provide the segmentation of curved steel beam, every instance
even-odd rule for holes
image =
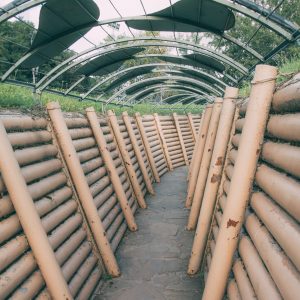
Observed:
[[[137,97],[144,93],[152,90],[154,91],[158,89],[160,90],[157,92],[165,91],[174,91],[189,92],[200,95],[205,95],[209,96],[203,92],[191,87],[187,87],[179,85],[171,84],[163,84],[165,85],[159,84],[157,84],[146,88],[145,90],[136,92],[135,94],[130,97],[125,101],[123,101],[124,105],[131,102],[133,100]],[[134,104],[136,104],[141,102],[143,100],[141,99]],[[118,100],[118,104],[122,102],[123,98],[122,100]]]
[[[221,93],[214,89],[210,86],[206,84],[197,81],[195,80],[185,78],[187,77],[179,76],[159,76],[154,79],[153,78],[147,79],[142,80],[132,84],[120,90],[111,96],[106,102],[106,104],[108,104],[115,99],[115,98],[123,93],[126,93],[126,91],[133,87],[138,86],[142,84],[147,84],[152,85],[157,83],[150,84],[154,81],[163,81],[176,80],[180,80],[185,82],[189,85],[191,85],[190,83],[192,82],[196,85],[200,87],[198,88],[203,88],[207,91],[209,91],[217,95],[221,95]]]
[[[48,0],[28,0],[26,2],[16,6],[9,8],[11,9],[6,10],[5,7],[1,9],[0,7],[0,10],[5,10],[5,12],[4,13],[0,15],[0,24],[16,15],[21,13],[34,7],[46,2]]]
[[[58,70],[69,63],[77,59],[94,51],[110,46],[117,45],[122,43],[126,43],[140,41],[152,41],[169,42],[178,45],[172,47],[179,47],[179,45],[187,47],[183,49],[187,49],[195,51],[196,49],[201,50],[199,53],[209,55],[209,54],[213,57],[219,59],[221,58],[223,63],[232,64],[233,68],[235,66],[244,70],[248,70],[245,67],[235,61],[231,58],[224,54],[215,51],[206,47],[203,47],[193,43],[185,41],[175,40],[167,38],[149,37],[139,37],[137,38],[123,39],[101,45],[87,49],[71,57],[55,67],[51,70],[37,83],[36,88],[38,88],[53,74]],[[5,81],[12,72],[31,56],[37,52],[41,47],[45,47],[43,45],[33,50],[30,51],[21,58],[3,75],[1,80]],[[109,52],[109,51],[103,52],[99,55]],[[65,68],[64,70],[68,70],[70,68]],[[97,56],[96,54],[90,58]],[[119,48],[115,47],[114,50]],[[166,46],[165,44],[160,46]],[[57,78],[58,76],[54,77]]]
[[[110,75],[104,79],[94,85],[82,98],[83,99],[84,99],[92,92],[100,86],[108,82],[112,79],[124,74],[127,72],[137,69],[147,67],[166,67],[164,66],[171,67],[176,67],[178,68],[187,70],[191,70],[199,74],[199,77],[203,76],[215,81],[218,85],[226,87],[227,85],[226,83],[219,79],[214,76],[213,76],[208,73],[193,68],[189,66],[185,66],[177,64],[169,63],[152,63],[150,64],[143,64],[126,68],[119,71],[114,72]],[[65,94],[67,94],[76,86],[74,85],[73,84]],[[82,81],[78,82],[79,83]]]
[[[102,55],[107,54],[116,50],[124,49],[125,50],[134,47],[143,47],[164,46],[169,47],[180,48],[193,51],[200,54],[217,59],[242,73],[242,74],[247,75],[248,73],[248,69],[233,60],[227,56],[223,54],[222,55],[209,53],[205,50],[201,49],[201,47],[197,47],[193,48],[187,45],[183,45],[182,44],[174,41],[167,43],[160,42],[144,43],[146,42],[138,43],[134,43],[131,45],[119,46],[100,52],[96,52],[100,47],[103,47],[103,45],[97,47],[93,47],[90,52],[95,51],[96,53],[89,55],[77,60],[67,66],[67,62],[70,62],[74,60],[76,55],[76,59],[86,54],[86,51],[81,52],[82,54],[73,55],[74,59],[68,59],[53,69],[40,80],[36,85],[36,89],[38,89],[41,91],[44,89],[56,79],[63,74],[72,68],[78,65],[94,58]],[[159,54],[149,54],[145,55],[137,55],[132,58],[153,57],[159,57]],[[61,69],[59,68],[63,68],[49,79],[48,79],[55,71]],[[4,73],[2,80],[5,80],[6,76]],[[135,42],[134,38],[129,40]],[[64,68],[61,67],[65,66]]]
[[[208,97],[212,97],[209,94],[203,91],[191,86],[183,86],[175,83],[169,84],[154,83],[154,84],[148,87],[147,89],[149,89],[152,87],[153,89],[158,88],[168,88],[174,90],[188,91],[193,92],[200,95],[204,95]],[[126,96],[114,103],[118,104],[122,102],[125,104],[129,103],[130,101],[134,99],[145,91],[145,90],[137,92],[136,93],[125,101],[122,100],[125,98],[126,98]],[[107,102],[111,99],[108,99],[105,105],[108,105],[110,102]],[[114,95],[118,96],[117,93]]]
[[[286,40],[291,41],[294,39],[293,34],[286,30],[276,22],[272,21],[270,18],[266,17],[255,11],[242,5],[235,3],[230,2],[227,0],[211,0],[217,3],[221,4],[246,16],[249,17],[265,26],[271,30],[284,37]],[[75,27],[65,32],[61,33],[54,37],[51,41],[47,42],[39,47],[30,51],[25,55],[18,61],[3,75],[2,80],[3,81],[23,62],[29,57],[38,51],[42,47],[44,47],[53,42],[63,37],[76,32],[83,29],[92,24],[87,24],[89,25]],[[168,18],[157,17],[153,16],[133,16],[129,17],[124,17],[111,19],[97,22],[92,26],[100,26],[109,24],[113,23],[129,21],[138,20],[168,20]],[[31,5],[25,6],[23,11],[30,8],[43,2],[36,4],[35,1],[30,1]],[[6,19],[12,17],[18,13],[17,9],[13,12],[9,12]],[[249,52],[249,49],[239,41],[237,45]],[[229,35],[221,35],[221,37],[227,39]],[[229,38],[228,41],[234,42],[235,38]],[[250,53],[253,54],[254,49],[251,49]],[[299,30],[299,27],[294,30],[296,31]]]

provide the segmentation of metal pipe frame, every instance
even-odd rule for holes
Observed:
[[[154,80],[158,81],[159,80],[167,81],[170,80],[179,80],[187,82],[188,85],[192,82],[200,87],[204,88],[213,93],[216,95],[220,95],[222,94],[218,91],[212,88],[208,85],[204,83],[196,81],[197,80],[188,79],[182,76],[159,76],[154,79],[152,78],[142,80],[132,84],[120,90],[114,94],[106,101],[106,105],[113,101],[116,97],[127,91],[129,89],[136,86],[143,84],[147,84],[152,85],[157,83],[150,84],[148,83]],[[119,103],[120,101],[116,102]]]
[[[243,66],[235,61],[231,58],[226,55],[219,53],[213,51],[195,44],[183,41],[174,40],[165,38],[158,38],[142,37],[144,38],[126,39],[120,40],[90,48],[79,53],[75,55],[61,63],[51,70],[36,84],[35,88],[40,90],[44,89],[56,79],[70,69],[93,58],[99,57],[104,54],[107,54],[116,50],[124,49],[125,50],[134,47],[161,46],[177,48],[181,48],[186,50],[190,50],[203,55],[214,58],[231,67],[242,73],[244,75],[248,75],[248,69]],[[25,59],[21,58],[18,62],[11,67],[2,77],[1,81],[5,81],[7,78]],[[99,52],[97,50],[114,45],[118,45],[118,46]],[[130,45],[120,46],[117,44],[124,43],[134,42]],[[152,43],[146,42],[136,43],[136,41],[142,41],[157,41]],[[50,76],[60,69],[62,69],[54,75],[51,79]],[[86,55],[92,52],[97,52],[90,55]],[[76,60],[76,61],[68,65],[68,63],[73,61]],[[85,56],[81,59],[78,59],[83,56]],[[134,56],[137,57],[142,57],[140,56]]]
[[[278,20],[272,20],[260,14],[254,10],[237,3],[233,3],[227,0],[211,0],[214,2],[224,5],[224,6],[244,15],[267,27],[278,34],[282,36],[286,39],[289,40],[291,36],[290,32],[284,29],[282,25]],[[0,16],[0,23],[5,21],[24,11],[46,2],[46,0],[28,0],[28,1],[10,9],[5,13]],[[127,18],[115,19],[107,20],[102,22],[107,22],[112,23],[126,21],[130,18],[136,19],[138,17],[127,17]],[[294,24],[289,24],[294,26],[295,32],[298,28]],[[150,16],[143,16],[145,19],[145,17],[148,21]],[[258,8],[261,7],[257,5]]]
[[[198,73],[200,78],[200,76],[207,77],[217,82],[216,83],[216,84],[221,85],[225,87],[227,86],[227,84],[221,80],[210,74],[199,70],[189,66],[185,66],[177,64],[171,63],[152,63],[150,64],[142,64],[137,66],[129,67],[126,68],[119,71],[114,72],[110,75],[97,83],[84,95],[83,94],[82,99],[84,99],[92,92],[96,89],[103,84],[104,84],[112,79],[124,74],[132,70],[149,67],[176,67],[180,69],[189,70],[191,70]],[[67,95],[76,85],[75,84],[70,87],[66,93]],[[129,81],[132,77],[128,79]],[[79,79],[81,80],[78,84],[83,80]]]

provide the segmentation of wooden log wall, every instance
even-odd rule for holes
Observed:
[[[114,254],[128,227],[132,230],[136,230],[134,216],[148,192],[154,194],[155,169],[160,178],[168,169],[164,151],[154,116],[142,116],[130,117],[125,113],[116,119],[120,135],[115,134],[111,116],[98,117],[98,124],[104,137],[105,149],[102,149],[89,118],[81,116],[62,115],[58,103],[48,106],[49,118],[39,118],[21,115],[9,116],[0,116],[0,121],[2,128],[0,140],[7,138],[11,153],[20,171],[20,176],[24,183],[23,189],[29,193],[29,198],[40,223],[39,228],[46,238],[45,247],[52,252],[57,267],[54,271],[47,257],[40,256],[33,241],[29,239],[30,234],[36,235],[35,228],[25,228],[26,210],[22,212],[15,210],[18,201],[22,203],[23,199],[14,193],[15,189],[19,190],[18,186],[7,185],[10,175],[13,181],[15,175],[5,167],[6,154],[1,156],[0,171],[0,299],[48,299],[58,296],[64,298],[88,299],[96,288],[104,274],[118,276],[120,272]],[[173,117],[158,117],[162,122],[162,134],[166,134],[165,139],[174,168],[185,164],[182,145],[179,139]],[[189,156],[192,150],[191,142],[192,132],[188,118],[178,116],[179,122],[184,134]],[[175,137],[173,142],[168,135],[165,125],[170,126]],[[54,277],[61,283],[55,288],[49,284]],[[194,128],[198,129],[197,121],[200,116],[192,116],[195,121]],[[133,174],[126,166],[128,156]],[[8,151],[1,142],[1,151]],[[109,153],[110,159],[105,158],[105,152]],[[151,154],[154,165],[148,160]],[[147,146],[147,142],[151,152],[147,154]]]
[[[211,215],[211,211],[205,202],[205,193],[202,201],[188,272],[193,274],[203,269],[205,276],[205,284],[203,299],[258,299],[298,299],[300,292],[300,170],[300,73],[274,90],[276,74],[274,68],[268,66],[268,70],[257,68],[250,97],[244,105],[238,105],[232,125],[231,134],[223,164],[223,170],[219,178],[213,177],[219,186],[217,195],[209,201],[215,203],[207,232],[203,236],[204,216]],[[247,166],[251,155],[242,155],[244,150],[251,151],[250,147],[251,133],[255,131],[252,145],[258,143],[253,148],[253,167]],[[247,179],[248,188],[242,193],[234,193]],[[208,177],[205,189],[209,189],[212,182]],[[253,174],[248,179],[247,171],[253,168]],[[234,216],[237,206],[241,206],[238,215]],[[204,240],[204,248],[199,247]]]

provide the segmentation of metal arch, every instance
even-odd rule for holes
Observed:
[[[50,41],[49,41],[30,51],[26,54],[13,65],[2,77],[2,81],[3,81],[19,66],[28,58],[32,55],[36,53],[38,50],[59,39],[69,34],[71,34],[83,29],[86,28],[87,25],[81,25],[65,32],[66,33],[59,34]],[[144,17],[127,17],[123,18],[118,18],[105,21],[96,23],[92,26],[94,24],[88,24],[93,27],[97,26],[106,25],[111,23],[122,22],[132,20],[143,20],[146,18]],[[147,16],[146,20],[148,20],[165,19],[163,18],[155,17],[151,16]],[[243,49],[247,50],[248,51],[247,47],[249,47],[243,45]],[[227,39],[228,36],[221,35],[221,37],[223,37]],[[233,43],[234,39],[235,38],[233,38],[229,40]],[[252,49],[250,52],[252,54],[254,50]],[[238,46],[242,47],[241,46],[240,42]]]
[[[158,88],[166,90],[170,90],[170,91],[174,90],[187,91],[192,92],[199,95],[203,95],[210,96],[204,92],[201,91],[196,89],[189,86],[189,87],[173,84],[165,84],[163,85],[159,83],[152,86],[148,87],[144,90],[136,93],[131,97],[125,101],[123,103],[120,99],[117,103],[118,104],[122,102],[122,103],[126,104],[141,94],[146,91],[153,90],[157,89]],[[108,104],[107,102],[106,105]]]
[[[30,9],[43,3],[47,1],[48,0],[29,0],[19,5],[13,7],[6,12],[0,15],[0,24],[13,17],[18,14]],[[1,11],[1,7],[0,9]],[[5,10],[5,7],[4,8]]]
[[[170,80],[179,80],[184,81],[188,83],[192,82],[199,86],[200,89],[201,87],[212,92],[213,93],[217,95],[221,95],[221,93],[216,90],[208,85],[204,83],[195,80],[189,79],[185,78],[187,77],[179,76],[159,76],[154,78],[157,80],[161,80],[165,81]],[[106,104],[108,104],[118,96],[125,92],[129,89],[133,87],[137,86],[143,83],[146,84],[149,82],[153,81],[155,79],[153,78],[149,78],[151,79],[145,79],[134,83],[120,90],[111,96],[106,102]]]
[[[266,26],[271,30],[283,36],[286,40],[293,41],[293,35],[284,29],[275,22],[264,16],[242,5],[230,2],[226,0],[211,0],[243,14]],[[24,61],[33,54],[37,52],[41,48],[58,39],[69,34],[71,34],[85,28],[86,26],[90,26],[91,24],[88,25],[75,27],[71,30],[57,35],[49,42],[47,42],[39,47],[30,51],[25,55],[10,68],[2,77],[2,82]],[[124,17],[111,19],[100,22],[93,24],[95,26],[107,25],[108,24],[133,20],[161,20],[165,18],[149,16],[134,16],[132,17]],[[230,38],[229,41],[234,42],[234,38]],[[224,38],[228,38],[228,36],[220,35]],[[12,17],[14,13],[10,13],[10,17]],[[238,46],[242,47],[241,46],[240,41]],[[253,48],[251,51],[253,55]],[[30,5],[26,8],[29,9]],[[248,51],[248,50],[243,48]]]
[[[60,76],[70,69],[76,66],[82,62],[87,60],[91,58],[90,56],[89,58],[85,58],[81,61],[75,62],[72,64],[71,64],[56,74],[50,79],[36,90],[39,92],[40,92],[44,90],[46,88],[55,80]],[[149,58],[159,58],[160,54],[147,54],[145,55],[138,55],[134,56],[128,60],[132,59]],[[225,77],[229,78],[232,81],[236,81],[235,79],[225,73],[224,74],[220,73],[221,74]],[[164,55],[166,58],[166,56],[171,57],[175,57],[177,56],[168,55]],[[248,75],[248,73],[244,72],[242,72],[243,74]],[[92,56],[95,57],[96,55],[96,54]],[[180,65],[179,62],[178,65]],[[114,50],[109,50],[112,51]]]
[[[142,91],[140,91],[136,93],[127,100],[122,103],[126,104],[129,103],[129,102],[137,97],[141,94],[145,92],[145,91],[149,91],[154,90],[159,88],[165,91],[172,91],[172,89],[173,85],[166,85],[156,84],[156,85],[149,87]],[[141,102],[150,95],[145,95],[147,96],[142,97],[139,101],[134,104],[134,105],[139,103]],[[201,91],[196,90],[194,91],[188,91],[191,93],[199,95],[199,92]],[[184,91],[187,92],[187,91],[182,89],[182,86],[180,90],[180,91]],[[203,93],[200,94],[203,95]],[[161,92],[160,90],[159,92]]]
[[[126,68],[119,71],[113,72],[111,75],[95,84],[82,98],[84,100],[87,96],[101,85],[116,77],[121,75],[132,70],[141,68],[153,66],[154,67],[166,66],[170,67],[174,67],[174,66],[181,69],[192,70],[198,73],[201,75],[205,76],[215,81],[216,83],[225,87],[228,85],[221,80],[203,71],[198,70],[193,68],[189,66],[185,66],[177,64],[167,63],[152,63],[150,64],[143,64]],[[75,83],[67,90],[65,94],[67,94],[78,84],[76,83]],[[83,76],[78,83],[79,84],[84,78]]]
[[[75,55],[58,65],[46,74],[36,85],[36,89],[42,90],[46,88],[52,82],[61,75],[73,67],[92,58],[100,56],[107,53],[112,52],[118,49],[129,49],[127,48],[142,46],[140,47],[155,46],[161,46],[183,48],[183,49],[192,50],[201,54],[209,56],[218,59],[236,69],[240,72],[244,74],[248,73],[248,69],[242,65],[236,62],[225,54],[217,53],[210,51],[203,47],[198,46],[187,42],[175,41],[171,39],[159,38],[138,38],[134,39],[128,39],[120,40],[95,47],[90,48]],[[79,60],[80,57],[102,48],[126,42],[135,42],[131,45],[119,46],[101,52],[97,52],[83,58]],[[142,41],[140,40],[146,41],[150,40],[161,41],[154,43],[155,42],[149,43],[134,43],[137,41]],[[9,76],[8,71],[2,76],[2,81],[6,79],[8,75]],[[47,79],[59,69],[62,69],[48,80]],[[78,60],[70,64],[66,65],[70,62],[75,60]],[[162,43],[166,41],[167,43]],[[63,68],[61,67],[66,66]]]
[[[87,93],[82,96],[82,100],[86,98],[89,94],[99,86],[109,80],[105,79],[104,80],[99,82],[92,87]],[[205,80],[201,80],[200,77],[198,80],[196,79],[191,75],[187,73],[182,73],[178,71],[176,71],[176,74],[180,76],[182,75],[184,77],[193,79],[199,82],[201,82],[205,83]],[[140,76],[149,75],[153,75],[161,72],[165,72],[169,70],[163,69],[159,69],[148,73],[146,73],[143,75],[138,75]],[[224,92],[224,88],[218,85],[213,85],[213,87],[214,87],[220,91],[222,93]],[[125,83],[132,79],[132,77],[129,77],[127,80],[119,85],[116,86],[113,90],[114,90]],[[138,67],[148,66],[146,65],[142,65]],[[105,94],[107,93],[102,93],[101,96]],[[166,66],[163,64],[158,64],[164,66]],[[151,78],[156,78],[154,77],[156,76],[152,77]],[[148,80],[150,77],[147,77]],[[81,80],[78,81],[78,82],[79,83]],[[116,75],[112,76],[115,77]],[[175,66],[177,65],[172,65]]]
[[[155,80],[161,80],[165,81],[170,80],[181,80],[187,82],[187,84],[191,82],[192,81],[193,82],[201,88],[205,88],[213,92],[217,95],[220,95],[220,93],[209,86],[203,83],[197,82],[195,79],[194,81],[190,79],[189,80],[184,77],[180,76],[160,76],[155,78],[157,79]],[[120,90],[114,94],[106,101],[106,105],[110,103],[118,96],[125,92],[129,89],[135,86],[137,86],[143,83],[146,84],[150,81],[150,82],[153,81],[153,78],[149,78],[151,79],[145,79],[134,83]],[[150,86],[157,84],[158,83],[154,83]],[[202,95],[203,94],[206,93],[201,91]],[[195,90],[199,92],[199,90],[195,89]]]
[[[164,73],[172,74],[180,76],[184,76],[184,77],[193,79],[198,81],[201,82],[207,83],[207,81],[205,79],[201,78],[198,79],[193,76],[192,75],[188,73],[184,73],[180,71],[176,70],[169,70],[163,69],[161,70],[153,70],[149,75],[157,73],[166,72]],[[225,89],[217,85],[213,84],[212,83],[212,87],[216,88],[217,89],[223,94]],[[149,76],[148,78],[150,78]]]
[[[169,42],[175,44],[189,46],[195,48],[190,50],[200,49],[199,53],[202,53],[208,55],[217,56],[218,60],[221,57],[224,63],[230,64],[237,65],[241,68],[247,69],[245,67],[238,63],[228,56],[222,53],[217,52],[212,49],[205,47],[200,46],[186,41],[175,40],[167,38],[158,37],[136,37],[138,38],[122,39],[87,49],[71,57],[58,65],[47,73],[37,84],[37,88],[48,78],[54,73],[62,67],[66,65],[70,62],[78,58],[96,50],[110,46],[115,45],[122,43],[134,42],[139,41],[152,41]],[[39,49],[45,46],[44,44],[30,51],[22,57],[3,75],[1,80],[5,81],[10,74],[32,55],[36,53]],[[79,28],[82,29],[83,25]],[[166,46],[165,44],[161,46]],[[120,49],[116,47],[115,49]],[[183,49],[188,49],[187,47]],[[50,42],[45,44],[52,43]],[[66,66],[65,70],[66,69],[68,70]]]
[[[146,92],[157,89],[159,87],[155,86],[150,86],[152,87],[149,87],[142,91],[140,91],[136,93],[127,100],[126,103],[130,103],[131,101],[132,100],[139,96],[140,95]],[[137,102],[135,104],[142,102],[143,100],[151,95],[159,93],[161,93],[161,91],[158,91],[158,92],[148,95],[150,94],[148,94],[143,97]],[[165,91],[168,89],[162,88],[164,87],[160,85],[163,90]],[[193,92],[189,92],[190,93],[194,93]],[[186,91],[187,94],[188,92]]]
[[[267,27],[278,34],[279,34],[288,40],[292,40],[292,36],[289,31],[285,30],[278,22],[273,21],[250,8],[234,2],[233,3],[227,0],[210,0],[223,5],[224,6],[242,14],[258,22]],[[165,18],[162,18],[145,15],[146,16],[138,16],[124,17],[105,20],[95,25],[99,26],[108,24],[113,23],[129,21],[134,20],[155,20],[159,19],[160,20]],[[9,11],[9,12],[3,20],[4,21],[10,18],[19,13],[29,9],[46,1],[47,0],[30,0],[25,3],[17,6],[22,8],[18,10],[13,9]],[[296,31],[299,28],[295,28]]]

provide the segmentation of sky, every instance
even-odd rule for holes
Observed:
[[[170,2],[173,4],[180,0],[143,0],[144,9],[140,0],[111,0],[112,5],[109,0],[94,0],[97,4],[100,10],[100,19],[101,21],[120,17],[118,11],[123,16],[131,16],[144,15],[144,10],[145,8],[146,13],[151,13],[170,6]],[[100,28],[99,26],[92,29],[85,35],[86,39],[82,38],[69,48],[75,51],[80,52],[93,46],[93,43],[97,45],[108,35],[105,31],[114,36],[121,35],[132,36],[126,25],[122,21],[119,30],[114,29],[107,25],[103,26],[104,30]],[[25,20],[33,22],[36,28],[38,28],[39,20],[39,14],[41,6],[38,6],[18,15],[18,17],[21,17]],[[0,8],[11,2],[11,0],[0,0]],[[161,34],[162,36],[173,38],[173,33],[168,33],[166,32]],[[130,29],[135,36],[141,34],[141,31]],[[117,8],[118,12],[114,9],[113,5]]]

